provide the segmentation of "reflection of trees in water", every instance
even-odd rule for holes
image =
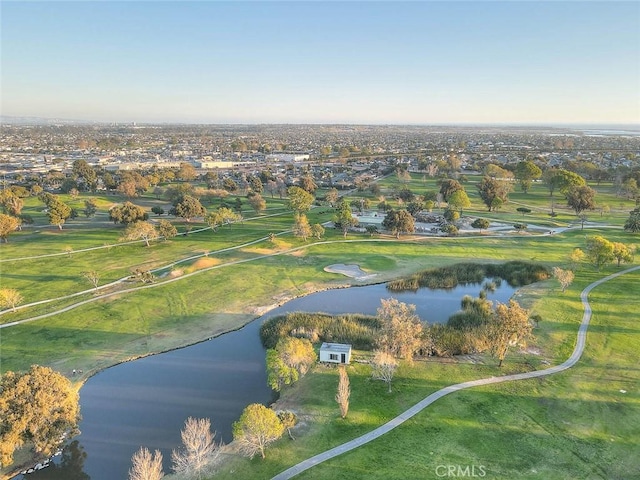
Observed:
[[[39,480],[90,480],[90,476],[83,471],[84,464],[87,454],[84,449],[76,439],[68,445],[64,447],[60,461],[55,464],[53,463],[48,467],[32,475],[25,476],[25,478],[33,478]]]

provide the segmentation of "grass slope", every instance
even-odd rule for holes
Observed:
[[[585,352],[579,363],[568,371],[549,377],[471,389],[448,395],[388,434],[360,448],[312,468],[297,477],[303,479],[364,478],[371,479],[441,478],[444,467],[476,468],[476,475],[484,470],[486,478],[572,479],[577,478],[632,479],[640,469],[640,460],[638,456],[640,423],[640,372],[635,365],[638,333],[636,314],[640,307],[640,274],[636,272],[600,286],[589,296],[594,312]],[[268,452],[267,461],[234,458],[222,467],[214,478],[269,478],[293,464],[372,429],[441,387],[466,380],[544,367],[543,359],[554,363],[565,360],[573,347],[582,312],[577,298],[581,289],[601,275],[589,271],[581,274],[580,282],[565,294],[550,290],[533,305],[546,319],[540,324],[537,346],[543,348],[543,355],[511,355],[501,371],[490,358],[485,365],[447,364],[431,361],[402,364],[390,395],[382,383],[370,380],[368,366],[356,364],[349,367],[352,392],[350,412],[346,420],[342,420],[333,398],[337,384],[337,372],[334,368],[320,367],[284,393],[277,406],[297,410],[303,421],[297,441],[284,439]],[[566,310],[573,314],[557,316],[553,313]],[[527,292],[530,301],[540,292]]]

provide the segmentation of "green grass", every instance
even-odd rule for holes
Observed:
[[[590,295],[594,313],[585,352],[580,362],[569,371],[549,377],[471,389],[452,394],[440,400],[392,432],[360,448],[317,466],[297,477],[313,479],[348,478],[439,478],[435,469],[440,465],[483,466],[488,478],[572,479],[576,478],[633,479],[640,469],[638,432],[640,428],[640,370],[635,366],[638,329],[635,317],[640,308],[640,276],[637,272],[599,287]],[[387,394],[385,386],[370,379],[368,367],[360,364],[349,366],[352,394],[348,420],[341,420],[333,397],[337,384],[337,373],[333,368],[320,367],[292,387],[285,390],[277,406],[295,409],[303,420],[296,442],[284,439],[268,451],[266,461],[235,458],[222,466],[214,478],[268,478],[301,460],[369,431],[442,386],[466,380],[543,367],[543,358],[555,363],[565,360],[572,350],[582,313],[576,306],[579,289],[599,276],[586,272],[572,292],[546,291],[533,305],[546,317],[539,327],[537,346],[543,349],[543,355],[508,356],[503,372],[488,358],[485,365],[442,364],[435,361],[417,362],[412,366],[404,364],[398,372],[391,394]],[[566,308],[574,313],[568,317],[551,315]],[[530,301],[541,292],[525,292]]]
[[[217,256],[220,266],[174,283],[98,301],[43,320],[0,330],[0,371],[27,369],[33,363],[48,365],[64,373],[83,368],[86,375],[128,359],[189,344],[238,327],[258,316],[264,306],[321,289],[358,283],[343,276],[324,272],[324,267],[334,263],[355,263],[376,276],[372,281],[385,281],[426,269],[470,261],[497,263],[517,259],[567,268],[573,247],[585,248],[585,236],[600,234],[611,240],[631,244],[636,237],[608,228],[581,230],[575,228],[554,236],[515,235],[498,238],[469,237],[395,241],[352,234],[343,243],[341,233],[327,229],[326,240],[337,243],[312,245],[286,235],[279,237],[277,248],[268,241]],[[550,378],[460,392],[443,399],[399,429],[372,444],[312,470],[300,478],[434,478],[434,466],[445,463],[486,465],[488,478],[630,478],[640,467],[632,452],[637,451],[639,426],[637,353],[637,318],[640,282],[636,273],[597,288],[592,294],[595,314],[584,359],[572,370]],[[29,198],[24,212],[33,215],[37,225],[10,236],[10,243],[0,245],[1,259],[65,252],[68,246],[73,252],[56,257],[0,263],[2,286],[20,290],[26,303],[91,288],[80,272],[99,269],[102,283],[125,276],[135,268],[151,268],[262,238],[269,232],[281,232],[292,227],[291,214],[248,221],[214,232],[195,233],[149,247],[120,245],[89,252],[77,250],[116,243],[123,229],[105,221],[105,209],[122,198],[107,196],[98,198],[102,222],[70,220],[62,231],[47,226],[40,202]],[[292,464],[371,429],[443,385],[499,373],[490,359],[486,365],[421,362],[401,368],[391,396],[382,383],[370,381],[366,365],[350,366],[353,395],[349,419],[340,421],[333,397],[338,380],[334,369],[317,369],[283,394],[282,404],[296,406],[305,420],[294,442],[285,439],[268,452],[267,461],[234,459],[221,473],[221,478],[267,478]],[[562,295],[553,279],[518,290],[515,298],[543,318],[536,332],[543,355],[507,358],[506,372],[540,367],[542,358],[557,364],[570,355],[582,312],[578,296],[582,288],[616,267],[599,273],[589,266],[582,266],[573,285]],[[528,195],[515,192],[501,211],[488,213],[474,192],[472,176],[467,186],[473,205],[464,215],[480,214],[502,222],[523,221],[515,209],[521,204],[533,207],[525,222],[551,227],[575,222],[575,214],[555,204],[560,216],[550,219],[548,193],[537,183]],[[614,196],[609,185],[598,187],[611,209],[602,222],[621,226],[633,205]],[[65,301],[1,316],[2,323],[32,316],[72,303]],[[417,193],[436,189],[435,180],[414,175],[410,187]],[[311,223],[331,220],[331,212],[323,206],[309,215]],[[260,254],[304,245],[308,247],[295,253],[259,259]],[[149,207],[168,203],[146,195],[139,203]],[[386,196],[396,181],[392,176],[380,183]],[[270,208],[282,207],[283,201],[266,197]],[[233,266],[223,263],[239,259],[251,261]],[[193,260],[173,268],[192,268]]]

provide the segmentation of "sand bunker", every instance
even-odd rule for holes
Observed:
[[[331,273],[336,273],[340,274],[359,280],[365,280],[376,276],[376,274],[368,274],[361,269],[358,265],[354,264],[335,264],[324,267],[324,271]]]

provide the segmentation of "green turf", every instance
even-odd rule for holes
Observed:
[[[332,263],[355,263],[376,276],[370,281],[384,281],[423,269],[470,260],[492,262],[522,259],[567,267],[572,248],[584,248],[586,236],[600,234],[613,241],[632,243],[638,239],[619,229],[634,204],[616,197],[610,185],[601,185],[598,198],[611,207],[608,213],[591,212],[588,217],[602,227],[582,230],[578,227],[553,236],[517,235],[419,239],[404,236],[401,240],[350,233],[345,243],[340,232],[327,229],[325,243],[304,242],[285,233],[273,244],[267,241],[223,253],[215,252],[291,229],[292,213],[271,217],[263,216],[214,231],[205,231],[146,246],[117,244],[122,230],[106,220],[106,207],[124,199],[113,196],[98,196],[99,213],[95,219],[69,220],[62,231],[47,225],[41,202],[27,198],[25,212],[33,216],[36,224],[10,236],[10,243],[0,245],[0,273],[3,287],[17,288],[28,302],[66,295],[91,288],[81,272],[98,269],[102,284],[126,276],[135,268],[150,269],[181,262],[163,271],[178,275],[195,271],[199,257],[206,254],[220,264],[169,284],[161,284],[169,278],[161,277],[154,288],[118,294],[36,322],[0,330],[0,371],[27,369],[33,363],[48,365],[68,374],[74,367],[88,374],[127,359],[185,345],[233,329],[256,317],[264,307],[320,289],[359,283],[322,269]],[[640,467],[631,453],[638,450],[638,372],[636,363],[639,280],[636,273],[597,288],[592,294],[595,314],[584,359],[573,370],[551,378],[461,392],[440,401],[396,431],[366,447],[314,469],[300,478],[434,478],[437,464],[485,465],[488,478],[630,478]],[[353,394],[349,419],[340,421],[333,397],[338,379],[335,370],[319,368],[282,394],[284,404],[300,410],[304,420],[293,442],[285,439],[269,451],[267,461],[232,460],[221,473],[221,478],[267,478],[294,463],[369,430],[443,385],[499,373],[490,359],[483,365],[419,362],[401,367],[392,395],[386,395],[384,385],[370,380],[366,366],[358,364],[350,368]],[[557,364],[570,355],[582,312],[578,296],[583,287],[617,267],[609,266],[600,273],[583,263],[572,286],[562,295],[554,279],[518,290],[515,298],[543,318],[536,333],[541,355],[507,358],[504,372],[542,367],[542,359]],[[501,211],[488,213],[475,192],[476,176],[465,184],[473,204],[464,214],[481,215],[505,223],[521,221],[550,228],[576,224],[576,216],[556,199],[557,217],[549,217],[550,199],[542,184],[535,184],[528,195],[515,191]],[[89,293],[79,297],[0,316],[2,323],[49,312],[93,296]],[[417,193],[438,190],[434,180],[414,174],[409,187]],[[311,224],[331,220],[330,208],[322,206],[309,214]],[[397,182],[393,175],[380,182],[383,195],[390,200]],[[168,202],[147,196],[133,201],[148,208]],[[282,212],[283,201],[266,197],[273,212]],[[59,253],[56,257],[8,261],[13,258]],[[515,209],[524,205],[533,210],[523,218]],[[260,258],[263,254],[281,252],[280,256]],[[186,223],[178,220],[178,230],[185,231]],[[73,201],[82,209],[83,196]],[[287,249],[307,246],[295,252]]]

